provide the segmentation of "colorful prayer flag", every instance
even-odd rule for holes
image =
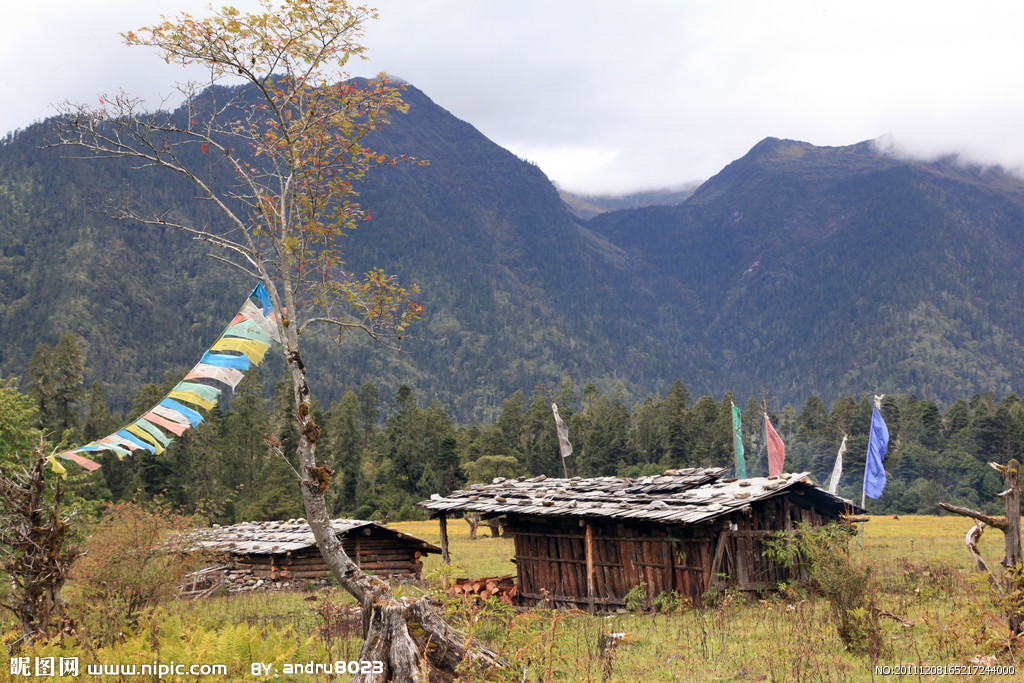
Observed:
[[[90,471],[100,468],[99,464],[76,453],[109,450],[121,458],[140,448],[159,455],[173,440],[169,433],[179,437],[188,429],[198,426],[203,420],[202,415],[180,401],[208,410],[215,406],[223,389],[204,382],[210,380],[222,383],[234,389],[243,377],[243,372],[262,360],[271,342],[280,340],[270,297],[263,284],[259,282],[229,325],[210,349],[204,353],[202,359],[170,393],[142,417],[115,433],[70,451],[57,454],[52,457],[70,460]],[[59,474],[62,467],[56,460],[50,458],[51,468]],[[256,297],[262,305],[262,310],[252,302],[251,297]]]
[[[268,316],[274,309],[268,293],[263,283],[259,282],[254,288],[251,295],[259,299],[263,307],[262,313],[264,317]]]
[[[769,464],[769,476],[778,476],[783,473],[785,454],[785,446],[781,438],[772,426],[766,412],[764,418]]]
[[[235,351],[245,354],[253,364],[259,365],[270,344],[250,340],[231,337],[221,337],[214,345],[209,348],[213,351],[222,351],[226,350]]]
[[[219,367],[200,362],[185,376],[184,380],[195,379],[212,379],[222,383],[228,386],[233,390],[245,375],[241,370]]]

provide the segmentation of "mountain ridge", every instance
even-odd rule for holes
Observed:
[[[386,394],[405,381],[423,398],[440,400],[461,422],[492,418],[506,395],[566,377],[607,390],[621,380],[636,399],[661,390],[680,378],[696,393],[764,396],[779,404],[867,391],[919,392],[944,401],[991,389],[1005,393],[1024,380],[1019,362],[1024,324],[1017,321],[1016,290],[1022,282],[1021,227],[1024,223],[1024,183],[998,167],[973,167],[948,158],[933,161],[905,160],[886,153],[871,141],[830,148],[767,137],[677,203],[607,211],[584,221],[572,213],[543,171],[502,148],[410,86],[405,95],[411,107],[371,141],[374,148],[426,158],[431,165],[381,168],[360,193],[374,220],[351,236],[349,267],[361,271],[377,265],[423,287],[427,312],[403,353],[394,356],[355,338],[337,348],[315,339],[307,357],[321,381],[321,400],[337,399],[345,387],[375,381]],[[142,385],[193,363],[252,284],[204,256],[187,238],[172,231],[119,224],[99,211],[103,198],[126,189],[148,202],[202,220],[214,220],[181,183],[109,162],[64,160],[56,150],[42,148],[43,122],[7,138],[0,150],[0,375],[23,377],[34,346],[73,331],[86,341],[89,382],[98,380],[122,407]]]

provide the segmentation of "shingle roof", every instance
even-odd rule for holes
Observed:
[[[831,494],[813,485],[808,478],[809,473],[785,474],[775,477],[723,480],[727,468],[691,468],[668,471],[663,475],[632,479],[614,477],[557,479],[544,476],[514,479],[495,478],[491,485],[474,485],[468,490],[456,491],[445,497],[437,495],[417,504],[436,515],[477,511],[486,516],[509,514],[557,517],[597,517],[624,520],[654,521],[673,524],[688,524],[704,522],[790,490],[810,496],[814,503],[838,514],[844,511],[860,511],[850,501]]]
[[[189,541],[192,546],[228,552],[241,555],[250,554],[282,554],[315,546],[316,542],[311,529],[304,519],[293,519],[287,521],[249,522],[200,530],[190,536]],[[371,528],[378,534],[382,532],[410,544],[427,553],[440,553],[440,548],[413,536],[396,531],[370,521],[347,519],[336,519],[331,521],[332,526],[340,537],[358,529]]]

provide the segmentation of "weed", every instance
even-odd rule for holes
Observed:
[[[648,602],[646,592],[646,583],[641,581],[638,585],[630,589],[625,596],[625,603],[626,609],[630,612],[637,612],[646,608]]]

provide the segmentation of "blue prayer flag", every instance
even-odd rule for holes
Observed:
[[[244,371],[250,369],[251,363],[248,357],[243,355],[239,356],[217,353],[210,351],[206,351],[199,362],[217,367],[224,368],[230,368]]]
[[[883,464],[883,460],[886,453],[889,439],[889,433],[886,425],[877,407],[874,407],[872,417],[864,479],[864,493],[869,497],[876,499],[880,497],[886,483],[886,476]]]
[[[156,451],[154,446],[140,439],[123,429],[116,433],[116,435],[129,441],[155,454]]]
[[[263,314],[265,318],[269,313],[273,311],[273,306],[268,293],[262,282],[261,282],[256,285],[251,296],[255,296],[259,299],[263,306]]]
[[[169,408],[178,412],[184,417],[190,421],[192,427],[198,426],[203,420],[202,415],[188,407],[170,398],[165,398],[160,401],[159,405]]]

